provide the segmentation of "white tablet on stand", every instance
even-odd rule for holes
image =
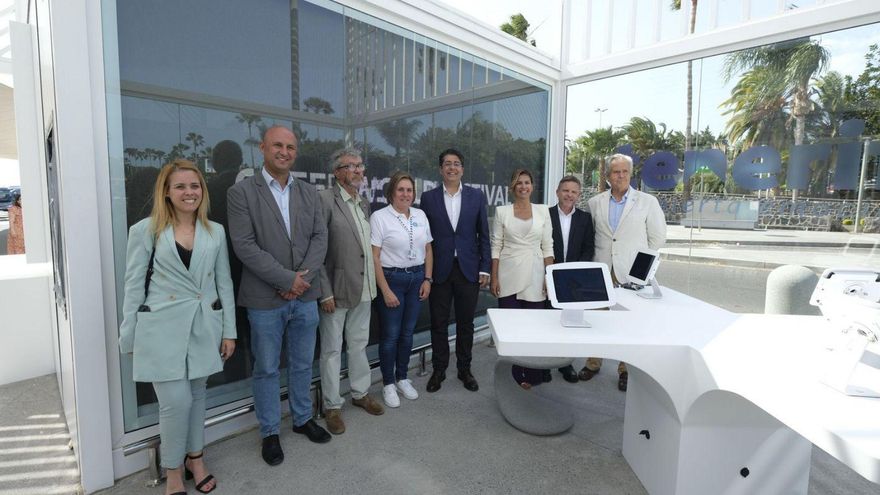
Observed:
[[[659,285],[656,281],[655,276],[660,261],[659,252],[652,250],[639,250],[636,255],[627,278],[633,283],[641,285],[645,287],[637,292],[639,296],[650,299],[662,298],[662,294]],[[650,291],[647,286],[650,286]]]
[[[585,310],[606,308],[615,305],[615,294],[608,267],[605,263],[589,262],[570,262],[556,264],[547,266],[545,275],[548,294],[552,307],[562,309],[561,321],[563,326],[570,327],[591,327],[585,319]]]

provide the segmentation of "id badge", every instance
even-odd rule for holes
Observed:
[[[411,259],[416,259],[417,255],[416,256],[416,252],[414,249],[410,249],[408,253],[408,258]]]

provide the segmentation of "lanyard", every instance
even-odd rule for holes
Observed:
[[[409,228],[407,226],[401,219],[399,215],[395,215],[395,217],[401,225],[408,235],[409,241],[409,248],[408,257],[411,259],[415,259],[416,255],[414,248],[414,240],[413,231],[414,233],[413,216],[411,212],[408,220]]]

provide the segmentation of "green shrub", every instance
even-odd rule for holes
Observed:
[[[849,218],[845,218],[844,220],[843,218],[842,224],[846,226],[850,226],[854,224],[854,223],[853,219]]]

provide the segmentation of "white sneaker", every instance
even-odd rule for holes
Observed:
[[[396,408],[400,406],[400,402],[395,385],[392,384],[384,386],[383,391],[383,396],[384,402],[388,407],[392,408]]]
[[[413,400],[417,399],[419,397],[418,393],[412,385],[411,381],[408,378],[403,380],[399,380],[396,384],[397,389],[401,392],[406,399]]]

